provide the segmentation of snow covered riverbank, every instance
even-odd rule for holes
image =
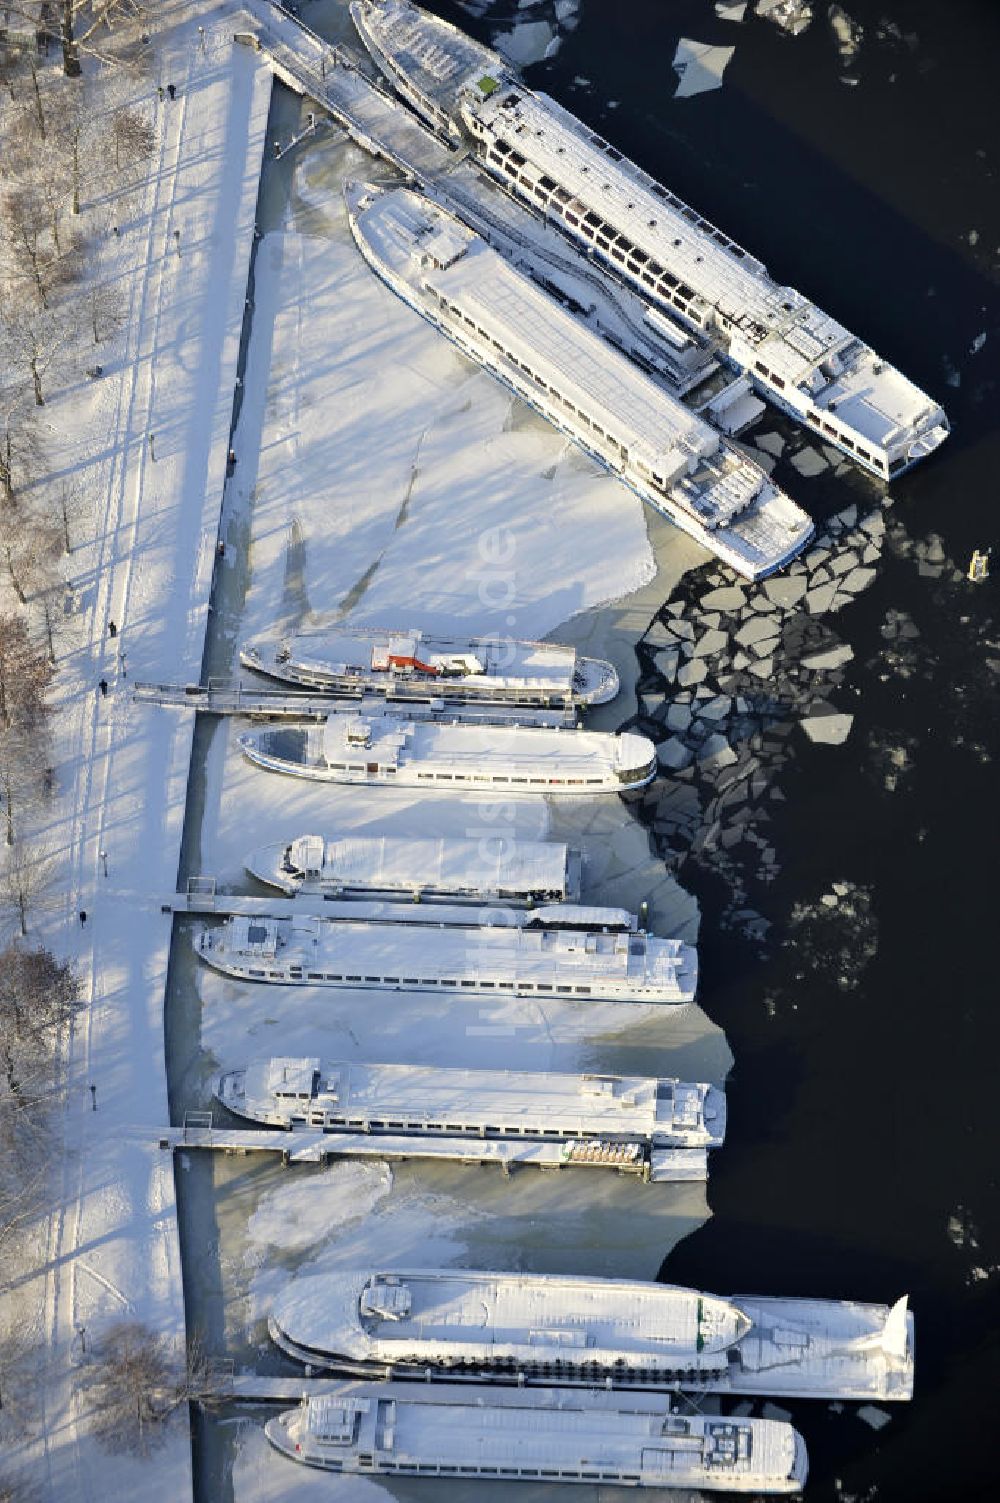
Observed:
[[[90,1001],[71,1042],[63,1167],[40,1266],[10,1281],[22,1329],[34,1331],[47,1350],[40,1414],[6,1455],[7,1468],[31,1478],[33,1498],[125,1500],[152,1493],[175,1501],[191,1494],[191,1467],[186,1418],[178,1416],[153,1464],[104,1452],[89,1431],[89,1403],[80,1371],[110,1322],[124,1318],[142,1321],[183,1348],[184,1318],[171,1163],[155,1144],[167,1111],[161,1019],[171,926],[159,903],[174,888],[191,746],[191,723],[129,706],[129,677],[197,677],[201,662],[271,77],[252,57],[232,47],[232,25],[215,20],[201,43],[194,24],[181,25],[158,38],[155,76],[142,82],[140,104],[156,114],[157,145],[135,217],[117,227],[115,242],[123,333],[104,355],[101,379],[57,393],[47,407],[57,466],[74,475],[93,514],[70,561],[82,630],[59,660],[54,692],[58,796],[38,840],[57,857],[66,891],[39,914],[39,936],[76,964]],[[156,103],[158,80],[173,83],[177,98]]]

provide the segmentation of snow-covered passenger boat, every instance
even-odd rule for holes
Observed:
[[[278,680],[325,692],[353,695],[378,691],[393,700],[437,698],[441,699],[546,706],[568,706],[606,703],[618,692],[618,676],[611,663],[577,656],[574,648],[547,643],[518,641],[498,635],[462,639],[435,637],[417,630],[393,631],[362,627],[334,626],[326,630],[244,644],[239,653],[244,666]]]
[[[385,284],[465,352],[524,399],[657,510],[746,577],[759,578],[778,570],[801,550],[814,531],[809,517],[750,459],[501,256],[456,217],[415,191],[349,183],[344,188],[351,230],[362,254]]]
[[[568,1001],[608,1000],[681,1006],[693,1002],[697,984],[697,951],[680,940],[659,938],[643,932],[608,933],[552,928],[425,926],[371,922],[344,923],[307,915],[285,918],[234,916],[218,926],[203,929],[197,939],[197,953],[214,968],[241,979],[274,983],[407,991],[448,991],[464,996],[559,998]]]
[[[243,1068],[221,1073],[215,1095],[228,1110],[257,1124],[289,1130],[310,1128],[330,1132],[476,1137],[485,1140],[526,1140],[633,1145],[642,1153],[654,1148],[703,1149],[721,1147],[727,1122],[724,1091],[713,1085],[665,1078],[454,1068],[412,1064],[387,1064],[276,1057],[252,1060]]]
[[[262,729],[239,736],[239,745],[248,759],[267,769],[322,781],[463,791],[579,796],[622,792],[646,786],[656,773],[655,747],[647,738],[631,733],[613,734],[570,729],[426,722],[394,716],[364,716],[341,711],[309,725]]]
[[[796,290],[777,283],[760,262],[555,101],[526,88],[499,55],[406,0],[355,0],[350,9],[362,40],[409,104],[436,129],[456,139],[472,140],[483,168],[581,248],[610,274],[640,294],[671,325],[677,319],[707,341],[763,396],[880,478],[892,479],[935,450],[949,434],[944,409],[854,335]]]
[[[445,1269],[391,1271],[365,1269],[295,1278],[274,1304],[268,1323],[273,1341],[286,1353],[309,1365],[361,1376],[437,1378],[447,1380],[583,1384],[648,1389],[679,1387],[696,1392],[860,1400],[909,1400],[913,1385],[913,1322],[904,1297],[891,1307],[837,1300],[715,1296],[671,1285],[611,1279]]]
[[[539,1388],[529,1391],[482,1386],[344,1382],[267,1421],[265,1432],[272,1446],[293,1461],[339,1473],[354,1474],[595,1484],[637,1487],[698,1489],[755,1494],[800,1492],[807,1474],[807,1454],[801,1437],[787,1422],[674,1413],[663,1395]]]
[[[308,834],[257,849],[244,862],[248,872],[262,882],[290,895],[315,894],[333,898],[384,898],[472,904],[495,901],[517,904],[571,900],[579,896],[581,855],[561,842],[531,841],[512,836],[480,838],[438,837],[345,836],[334,839]]]

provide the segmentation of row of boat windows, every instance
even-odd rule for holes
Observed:
[[[421,780],[493,783],[542,786],[558,785],[603,786],[604,778],[547,778],[478,773],[464,773],[418,772],[417,777]],[[396,774],[397,768],[375,764],[349,764],[331,761],[327,764],[330,770],[345,771],[362,774],[375,773]]]
[[[544,174],[536,181],[520,170],[526,160],[504,142],[497,142],[488,152],[487,159],[520,188],[544,206],[555,208],[568,225],[591,241],[611,260],[623,266],[630,273],[696,323],[704,325],[707,318],[691,308],[691,301],[696,295],[694,290],[675,277],[627,237],[593,211],[589,211],[565,189]]]
[[[896,473],[905,463],[905,456],[901,456],[887,468],[885,458],[870,453],[820,415],[817,411],[811,409],[806,412],[806,421],[819,431],[830,437],[837,443],[856,455],[863,461],[885,472]],[[787,382],[759,361],[755,361],[754,370],[779,390],[784,390]]]
[[[425,780],[487,781],[493,783],[548,786],[553,785],[590,785],[601,786],[605,780],[601,778],[551,778],[482,774],[455,774],[431,772],[418,772],[418,778]]]
[[[906,464],[906,455],[901,455],[888,466],[884,456],[872,454],[846,436],[843,431],[837,429],[817,412],[809,410],[806,415],[806,419],[809,424],[833,439],[840,445],[856,455],[863,461],[879,469],[883,474],[887,473],[891,475],[896,473]]]
[[[253,979],[287,980],[327,982],[388,985],[431,986],[436,988],[495,989],[521,993],[528,992],[591,995],[591,986],[504,981],[491,981],[464,978],[426,977],[309,972],[303,973],[301,966],[290,965],[287,971],[248,968],[247,973]]]
[[[308,1115],[309,1124],[317,1126],[330,1125],[362,1131],[397,1131],[409,1133],[435,1132],[477,1137],[496,1138],[519,1137],[533,1139],[549,1138],[560,1140],[580,1137],[580,1130],[574,1125],[563,1128],[526,1128],[520,1125],[501,1127],[488,1124],[435,1122],[423,1119],[397,1120],[366,1118],[351,1118],[330,1113],[313,1112]],[[632,1150],[635,1145],[628,1143],[620,1146]],[[305,1121],[307,1116],[303,1114],[299,1119]]]
[[[424,1463],[410,1460],[399,1463],[380,1455],[378,1467],[379,1471],[446,1476],[460,1475],[523,1478],[608,1481],[637,1485],[640,1481],[640,1475],[620,1471],[572,1470],[524,1466],[454,1465],[450,1466],[432,1462]],[[358,1465],[362,1467],[374,1466],[373,1457],[366,1452],[358,1455]],[[341,1469],[343,1463],[337,1460],[326,1463],[333,1469]]]
[[[614,451],[617,461],[623,466],[629,464],[628,448],[604,428],[586,412],[571,401],[535,371],[528,363],[512,354],[503,343],[495,338],[456,305],[438,294],[437,298],[442,308],[447,310],[502,356],[505,362],[516,367],[531,379],[534,384],[549,395],[557,411],[552,415],[544,403],[540,403],[541,409],[558,422],[561,415],[568,415],[588,429],[609,448]],[[637,459],[637,464],[644,476],[662,490],[667,489],[664,477],[653,473],[649,466]],[[566,782],[601,783],[601,779],[574,780],[567,778]],[[531,779],[532,782],[562,781],[558,780]],[[482,358],[479,351],[471,349],[476,358]],[[512,777],[511,782],[527,781]],[[493,781],[506,781],[500,776]]]

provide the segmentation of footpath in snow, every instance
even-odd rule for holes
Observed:
[[[168,1119],[162,1018],[172,919],[159,906],[176,881],[192,738],[191,720],[128,703],[131,678],[197,679],[200,671],[221,506],[258,185],[273,80],[249,51],[232,45],[233,21],[213,17],[202,42],[193,23],[157,39],[158,78],[145,81],[142,105],[157,114],[158,141],[150,164],[148,189],[133,222],[121,224],[117,267],[123,331],[99,381],[63,394],[50,408],[66,465],[95,504],[95,537],[72,554],[73,588],[85,612],[85,637],[60,664],[55,686],[59,798],[40,837],[69,869],[64,911],[45,915],[44,939],[75,962],[91,1000],[72,1038],[63,1165],[43,1265],[10,1281],[19,1310],[43,1312],[39,1338],[49,1350],[43,1413],[9,1464],[22,1467],[40,1500],[132,1500],[140,1494],[178,1501],[191,1496],[190,1443],[183,1411],[151,1463],[102,1451],[87,1430],[87,1401],[78,1370],[110,1320],[136,1319],[184,1344],[184,1314],[172,1158],[157,1149],[155,1132]],[[157,82],[174,84],[177,98],[157,103]]]

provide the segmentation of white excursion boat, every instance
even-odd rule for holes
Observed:
[[[614,734],[570,729],[426,722],[394,716],[359,715],[341,711],[308,725],[261,729],[239,736],[239,745],[248,759],[267,769],[322,781],[456,791],[473,790],[572,796],[623,792],[647,785],[656,774],[655,748],[648,739],[633,733]]]
[[[480,839],[452,837],[346,836],[334,839],[308,834],[257,849],[245,861],[246,870],[260,881],[290,895],[313,894],[331,898],[362,899],[384,898],[471,904],[495,901],[516,904],[569,901],[579,897],[581,854],[560,842],[531,841],[512,836],[487,836]]]
[[[712,1295],[671,1285],[609,1279],[446,1269],[391,1271],[364,1269],[295,1278],[276,1301],[268,1321],[271,1337],[284,1352],[313,1367],[378,1377],[596,1385],[648,1389],[680,1388],[698,1392],[855,1400],[909,1400],[913,1389],[913,1320],[904,1297],[891,1307],[849,1301]]]
[[[454,215],[415,191],[349,183],[344,188],[352,234],[369,265],[394,292],[451,339],[466,354],[495,375],[646,501],[743,575],[757,579],[778,570],[803,548],[814,531],[810,519],[755,463],[497,253]]]
[[[720,1147],[726,1131],[725,1093],[715,1085],[664,1078],[452,1068],[412,1064],[387,1064],[276,1057],[251,1060],[244,1068],[222,1072],[215,1089],[216,1098],[231,1112],[257,1124],[292,1131],[309,1128],[329,1132],[432,1136],[467,1136],[485,1140],[518,1140],[635,1145],[642,1153],[653,1148],[704,1149]]]
[[[453,991],[464,996],[522,996],[573,1001],[609,1000],[682,1006],[694,1001],[697,983],[697,951],[680,940],[657,938],[642,931],[609,933],[557,928],[427,926],[376,922],[343,923],[310,915],[282,918],[235,916],[198,934],[197,950],[202,959],[221,972],[250,981],[403,991]]]
[[[434,128],[456,141],[473,142],[483,168],[621,282],[638,292],[671,327],[677,319],[713,346],[759,393],[880,478],[893,479],[939,447],[950,431],[943,409],[868,346],[796,290],[777,283],[759,261],[551,98],[525,88],[502,57],[407,0],[355,0],[350,11],[362,40],[403,97]]]
[[[376,691],[394,700],[433,698],[546,706],[579,706],[609,702],[618,691],[618,676],[610,662],[577,657],[575,649],[554,644],[514,640],[498,635],[464,639],[435,637],[416,630],[392,631],[361,627],[336,626],[331,629],[245,644],[239,651],[242,665],[275,679],[325,692],[355,695]]]
[[[786,1422],[676,1413],[663,1395],[541,1388],[530,1391],[484,1386],[344,1382],[269,1420],[264,1429],[270,1444],[291,1460],[329,1471],[352,1474],[597,1484],[637,1487],[702,1489],[750,1494],[791,1494],[802,1490],[807,1474],[807,1456],[801,1436]]]

